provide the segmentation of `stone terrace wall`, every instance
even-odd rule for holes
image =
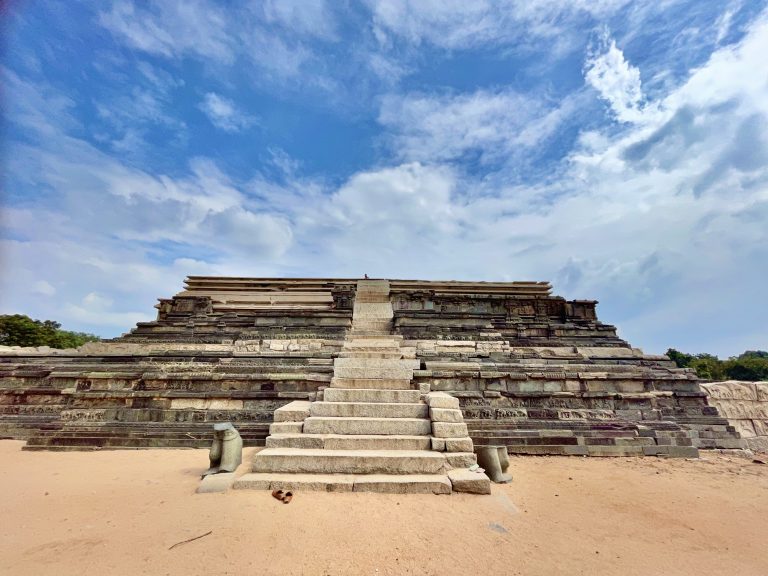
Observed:
[[[718,409],[719,413],[728,420],[731,425],[735,427],[745,441],[747,447],[755,451],[768,452],[768,381],[758,382],[732,381],[706,383],[701,385],[702,389],[707,393],[710,404]]]
[[[246,445],[262,445],[276,409],[295,399],[312,399],[319,388],[328,385],[333,373],[333,362],[351,325],[354,283],[316,279],[259,279],[190,277],[184,290],[170,299],[160,299],[156,321],[139,323],[131,332],[113,341],[90,343],[77,350],[13,349],[0,350],[0,437],[28,438],[28,448],[50,448],[204,446],[209,441],[212,422],[231,421],[236,424]]]
[[[236,424],[246,445],[262,445],[276,409],[295,399],[313,399],[318,389],[329,384],[333,373],[333,358],[341,348],[342,340],[285,338],[241,341],[230,344],[143,344],[120,342],[85,345],[79,352],[50,355],[39,352],[27,353],[17,350],[0,353],[0,437],[29,439],[29,447],[108,447],[121,448],[175,446],[200,447],[209,442],[211,423],[230,420]]]
[[[140,323],[129,333],[113,341],[89,344],[76,351],[7,350],[0,354],[0,437],[29,438],[29,448],[204,446],[210,436],[211,423],[224,420],[235,422],[247,446],[263,444],[276,408],[296,399],[310,400],[331,381],[334,362],[351,327],[356,281],[332,279],[276,279],[189,277],[184,290],[169,299],[160,299],[156,321]],[[595,300],[568,300],[552,295],[548,282],[435,282],[391,280],[390,295],[394,312],[394,334],[402,337],[403,348],[411,348],[420,365],[411,384],[414,390],[423,384],[458,397],[474,444],[505,444],[516,454],[663,455],[693,456],[698,448],[737,448],[743,445],[734,427],[711,406],[693,371],[678,368],[667,357],[646,355],[617,336],[615,327],[598,321]],[[751,417],[750,424],[756,438],[766,423]]]
[[[526,284],[509,291],[482,284],[465,287],[448,284],[417,290],[392,282],[395,331],[404,337],[404,345],[414,347],[423,369],[415,372],[415,382],[458,397],[475,444],[505,444],[512,453],[543,454],[635,455],[665,454],[695,457],[697,448],[737,448],[743,445],[735,430],[708,402],[693,371],[678,368],[665,356],[646,355],[617,336],[615,327],[598,321],[595,301],[583,300],[570,301],[551,295],[547,284]]]

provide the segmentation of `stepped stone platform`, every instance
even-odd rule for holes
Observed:
[[[113,340],[88,344],[77,350],[0,349],[0,437],[27,439],[27,449],[62,450],[209,446],[212,422],[231,421],[238,429],[246,446],[265,446],[270,450],[443,452],[446,463],[440,482],[461,458],[450,453],[471,453],[473,445],[506,445],[510,454],[639,455],[695,456],[700,448],[741,448],[745,445],[734,424],[748,434],[746,425],[726,420],[691,370],[677,368],[667,357],[645,354],[618,337],[614,327],[597,320],[595,300],[566,300],[553,294],[546,282],[364,281],[345,279],[228,278],[192,276],[179,294],[159,301],[156,321],[139,323],[131,332]],[[343,486],[382,486],[370,479],[379,472],[341,473],[352,478]],[[443,393],[442,401],[457,407],[430,407],[427,394]],[[749,418],[756,435],[758,418]]]
[[[467,470],[477,462],[456,399],[440,393],[426,394],[411,389],[413,372],[421,366],[410,348],[402,348],[402,339],[390,335],[394,316],[387,281],[360,280],[357,285],[352,326],[340,354],[334,361],[334,373],[330,387],[323,390],[321,398],[311,402],[296,401],[276,411],[275,422],[292,421],[297,427],[288,434],[276,423],[266,441],[267,448],[255,454],[250,473],[234,481],[234,489],[281,489],[340,491],[361,491],[444,494],[456,490],[490,494],[490,481],[484,473]],[[451,403],[462,430],[440,430],[443,424],[439,409],[434,407],[442,401]],[[466,442],[466,453],[446,453],[445,443],[435,441],[448,435],[460,435]],[[452,483],[449,471],[464,469],[470,480],[468,484]],[[359,388],[360,379],[365,380],[366,388]]]

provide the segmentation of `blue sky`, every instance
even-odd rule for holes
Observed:
[[[655,0],[487,1],[419,0],[213,2],[206,0],[55,2],[17,0],[2,13],[2,227],[0,231],[0,311],[56,319],[66,327],[113,337],[154,316],[155,299],[177,293],[185,275],[398,277],[432,279],[549,280],[565,298],[598,299],[601,320],[618,325],[622,337],[652,353],[671,347],[728,355],[768,346],[768,4],[764,1]]]

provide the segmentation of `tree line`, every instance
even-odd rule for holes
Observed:
[[[99,341],[99,337],[93,334],[62,330],[60,323],[50,320],[35,320],[25,315],[15,314],[13,315],[0,315],[0,345],[32,347],[45,346],[62,349],[67,348],[76,348],[88,342]]]
[[[760,350],[754,351],[746,351],[740,355],[723,360],[714,355],[708,354],[689,354],[670,348],[666,353],[669,358],[675,362],[678,367],[694,369],[700,378],[714,381],[729,380],[757,381],[768,380],[768,352]]]

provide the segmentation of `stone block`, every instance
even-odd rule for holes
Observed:
[[[274,422],[300,422],[309,416],[311,403],[308,401],[300,400],[291,402],[275,410],[274,415]]]
[[[725,382],[705,383],[700,386],[714,399],[721,400],[725,399],[730,400],[741,400],[758,401],[757,387],[754,382],[726,381]]]
[[[429,413],[431,420],[434,422],[463,423],[463,416],[461,410],[457,409],[430,408]]]
[[[235,480],[235,472],[229,473],[211,474],[203,478],[196,489],[196,493],[216,493],[225,492],[231,488]]]
[[[171,409],[227,410],[243,410],[243,400],[218,399],[192,398],[172,398],[170,405]]]
[[[677,458],[699,458],[699,453],[697,448],[689,446],[670,446],[668,453],[670,457]]]
[[[342,450],[310,449],[304,450],[284,448],[266,448],[255,455],[252,464],[252,471],[267,473],[332,474],[435,474],[442,471],[446,463],[444,454],[430,451],[375,450]]]
[[[302,433],[303,429],[303,422],[275,422],[270,425],[269,430],[270,434],[298,434]]]
[[[434,422],[432,424],[432,435],[439,438],[463,438],[468,436],[468,432],[466,424],[462,423]]]
[[[352,434],[357,435],[361,434],[386,435],[429,435],[431,427],[430,421],[426,419],[402,418],[349,418],[327,417],[308,417],[304,423],[304,433],[311,434]]]
[[[355,476],[353,492],[369,492],[403,494],[421,493],[432,494],[450,494],[452,486],[450,481],[446,476],[440,475],[382,475],[373,474],[369,475]]]
[[[473,452],[453,452],[451,453],[446,453],[446,459],[449,467],[454,468],[465,469],[477,463],[477,455]]]
[[[716,438],[716,444],[717,448],[728,449],[743,449],[745,446],[745,440],[738,438]]]
[[[445,392],[431,392],[427,394],[425,399],[430,408],[453,409],[459,409],[459,403],[458,399]]]
[[[448,472],[448,477],[451,482],[453,490],[457,492],[462,492],[478,494],[491,494],[491,486],[490,479],[483,473],[472,472],[466,469],[453,469]]]
[[[651,456],[668,455],[670,446],[648,445],[650,446],[643,446],[643,455],[647,456]]]
[[[745,440],[746,446],[751,450],[758,452],[768,453],[768,436],[757,436],[759,437],[749,438]]]
[[[311,405],[310,412],[312,416],[345,417],[390,418],[426,418],[428,414],[428,408],[425,404],[415,403],[411,404],[399,403],[369,403],[347,402],[316,402]]]
[[[473,445],[472,439],[468,437],[461,438],[444,438],[445,446],[445,450],[448,452],[472,452],[474,448]]]
[[[292,448],[313,449],[311,448],[321,449],[325,447],[325,441],[324,437],[320,436],[301,434],[272,434],[265,439],[265,446],[268,448]]]
[[[419,403],[420,392],[416,390],[388,390],[366,389],[353,389],[327,388],[324,392],[324,401],[329,402],[353,402],[376,403]]]
[[[354,476],[338,474],[285,474],[263,473],[250,473],[242,476],[234,482],[233,488],[239,490],[247,489],[258,490],[270,490],[281,489],[285,491],[289,490],[294,492],[305,491],[346,492],[352,492],[354,484]]]
[[[445,451],[446,447],[446,440],[442,438],[431,437],[431,450],[441,452]]]
[[[431,446],[430,437],[424,436],[386,435],[322,435],[324,442],[323,448],[330,450],[430,450]]]
[[[643,450],[644,446],[629,446],[592,445],[587,446],[589,455],[592,456],[605,456],[609,457],[622,456],[638,456],[644,454]]]

